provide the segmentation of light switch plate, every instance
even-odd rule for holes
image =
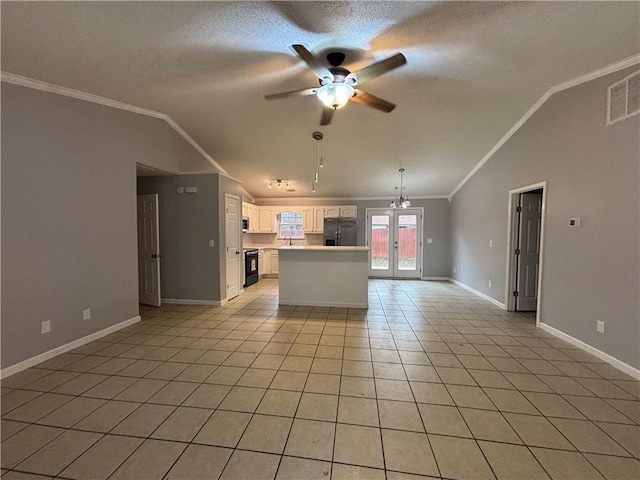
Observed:
[[[433,242],[432,238],[427,238],[427,244],[432,244]]]
[[[45,334],[50,332],[51,328],[51,321],[43,321],[45,322],[41,322],[41,334]]]
[[[215,241],[213,240],[209,240],[209,247],[215,247]]]
[[[91,317],[91,310],[89,309],[84,309],[83,312],[83,320],[89,320]]]
[[[596,326],[597,332],[601,333],[605,333],[605,322],[600,320],[597,320],[597,324]]]

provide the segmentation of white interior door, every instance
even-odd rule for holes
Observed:
[[[516,252],[517,262],[516,311],[535,311],[537,307],[540,243],[542,207],[542,193],[522,193],[520,196],[518,246]]]
[[[158,194],[137,196],[138,252],[139,290],[139,303],[160,307],[161,303],[160,296],[160,274],[159,231]]]
[[[226,193],[225,198],[225,217],[226,239],[225,245],[226,259],[226,299],[229,300],[237,296],[240,292],[241,264],[241,252],[239,216],[240,206],[240,198]]]
[[[421,278],[422,222],[422,209],[367,209],[367,244],[370,248],[369,275],[377,277],[410,278]]]

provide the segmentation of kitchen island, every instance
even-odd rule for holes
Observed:
[[[359,246],[287,246],[279,248],[279,303],[283,305],[368,308],[368,257],[369,247]]]

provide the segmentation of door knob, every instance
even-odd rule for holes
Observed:
[[[238,251],[236,251],[235,254],[238,255],[241,253]]]
[[[157,254],[153,254],[152,253],[151,258],[161,258],[161,255]]]

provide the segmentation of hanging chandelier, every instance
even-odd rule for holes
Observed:
[[[390,208],[407,208],[411,206],[410,201],[408,197],[404,195],[403,178],[403,174],[405,170],[404,168],[400,168],[399,170],[401,177],[400,196],[391,201]]]

